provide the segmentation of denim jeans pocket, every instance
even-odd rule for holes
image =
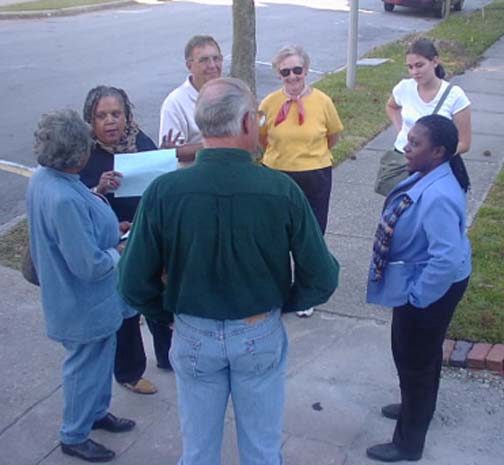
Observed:
[[[277,368],[284,358],[284,353],[286,349],[286,335],[282,324],[280,322],[270,333],[259,335],[246,337],[243,341],[242,350],[242,354],[237,358],[238,370],[252,374],[258,375],[263,374],[273,369]]]
[[[198,359],[201,347],[201,341],[195,338],[189,337],[186,335],[182,334],[175,328],[172,339],[172,344],[169,353],[170,362],[176,371],[188,375],[195,377],[197,376],[197,371]]]

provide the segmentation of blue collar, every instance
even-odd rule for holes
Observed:
[[[76,182],[80,180],[80,178],[79,174],[68,173],[60,170],[55,169],[50,167],[41,166],[37,169],[45,171],[52,175],[52,176],[61,177],[65,178],[71,181]]]
[[[398,191],[403,194],[407,194],[411,199],[414,202],[418,201],[423,192],[432,184],[441,178],[452,174],[452,173],[449,161],[446,161],[424,176],[422,177],[419,172],[414,173],[400,183],[392,190],[387,198],[387,200],[395,196]]]

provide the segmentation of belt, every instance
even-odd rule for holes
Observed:
[[[258,314],[252,316],[245,319],[245,322],[248,324],[254,324],[267,318],[267,316],[269,312],[266,312]]]

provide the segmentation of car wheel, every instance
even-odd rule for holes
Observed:
[[[384,10],[388,12],[392,12],[395,6],[395,4],[391,3],[384,2]]]
[[[461,0],[456,3],[455,3],[454,7],[454,11],[461,11],[463,7],[464,3],[464,0]]]

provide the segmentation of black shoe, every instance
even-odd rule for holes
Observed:
[[[390,404],[383,407],[382,407],[381,411],[383,416],[390,419],[397,420],[398,420],[400,415],[401,406],[400,402],[396,404]]]
[[[98,429],[102,429],[114,433],[128,432],[134,428],[136,424],[135,421],[129,419],[123,418],[119,418],[108,412],[103,418],[93,423],[92,428],[93,430]]]
[[[422,454],[409,454],[402,452],[392,443],[386,443],[373,446],[367,449],[366,453],[369,458],[380,461],[385,462],[411,461],[417,461],[421,459]]]
[[[85,442],[77,444],[68,444],[60,443],[62,452],[67,455],[73,456],[89,462],[108,462],[114,459],[115,455],[115,452],[96,442],[88,438]]]

